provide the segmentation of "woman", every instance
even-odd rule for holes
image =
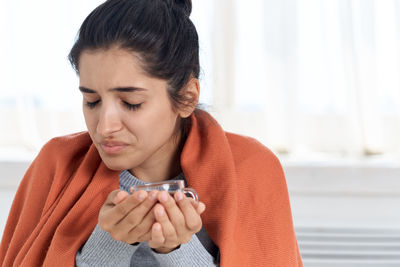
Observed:
[[[282,169],[276,157],[266,148],[254,139],[225,132],[209,114],[197,108],[200,90],[199,81],[198,39],[196,30],[189,18],[191,7],[191,0],[109,0],[95,9],[82,24],[78,38],[68,57],[80,78],[79,88],[83,96],[83,111],[88,131],[53,139],[44,146],[22,180],[14,201],[4,233],[0,249],[1,266],[123,266],[302,266],[292,222],[286,185]],[[129,189],[133,185],[181,178],[198,192],[201,202],[194,202],[181,193],[169,194],[157,191],[150,192],[140,191],[130,194]]]

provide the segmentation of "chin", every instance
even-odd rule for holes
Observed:
[[[108,168],[111,170],[116,171],[121,171],[127,169],[122,166],[123,165],[111,164],[105,161],[103,161],[107,167]]]
[[[101,156],[102,160],[107,167],[112,170],[117,171],[121,171],[126,169],[126,164],[124,164],[123,160],[122,160],[118,157],[112,158],[102,155]]]
[[[114,171],[119,171],[131,169],[138,165],[133,162],[131,161],[127,162],[126,157],[120,157],[122,156],[116,157],[112,157],[101,155],[102,160],[106,166],[110,169]]]

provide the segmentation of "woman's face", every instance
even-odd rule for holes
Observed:
[[[151,77],[144,72],[140,65],[139,59],[131,52],[117,48],[111,48],[107,50],[93,50],[85,51],[81,54],[79,63],[80,89],[83,95],[83,112],[89,133],[103,161],[110,169],[117,170],[129,169],[136,174],[159,168],[176,154],[177,147],[176,132],[179,115],[173,108],[167,92],[167,81]]]

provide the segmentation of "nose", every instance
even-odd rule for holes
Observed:
[[[114,105],[108,105],[102,104],[101,109],[97,126],[97,132],[104,137],[108,137],[114,133],[120,131],[122,128],[122,124],[121,120],[120,115],[117,109]]]

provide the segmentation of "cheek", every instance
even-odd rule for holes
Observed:
[[[129,118],[129,131],[133,134],[143,143],[156,143],[165,141],[171,137],[174,132],[177,115],[171,110],[164,107],[157,106],[140,115],[143,116],[133,116],[133,115]]]

